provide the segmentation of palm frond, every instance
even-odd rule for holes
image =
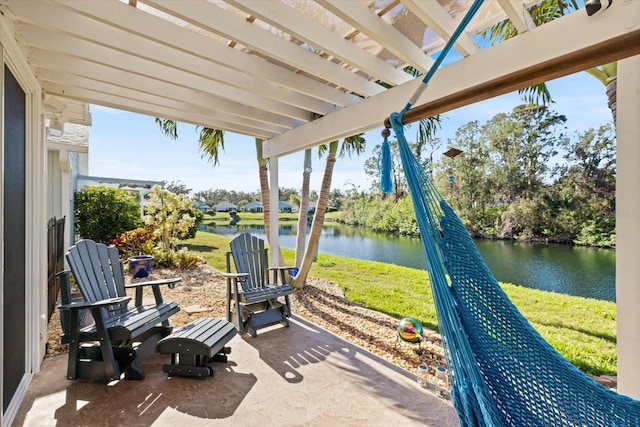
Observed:
[[[366,141],[363,133],[351,136],[344,139],[339,151],[338,155],[341,159],[346,153],[350,158],[353,153],[358,155],[364,152],[366,145]]]
[[[200,131],[199,140],[201,156],[214,166],[219,165],[219,156],[220,152],[224,151],[224,131],[205,127],[197,127]]]
[[[173,120],[155,117],[155,121],[157,125],[158,124],[163,134],[171,139],[176,140],[178,136],[177,133],[177,122]]]
[[[545,83],[540,83],[540,84],[522,89],[518,91],[524,102],[530,104],[542,105],[546,106],[554,102],[547,87]]]

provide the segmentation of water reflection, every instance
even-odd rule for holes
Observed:
[[[606,249],[553,245],[533,244],[503,241],[493,241],[479,240],[476,244],[487,265],[497,280],[549,291],[606,300],[615,301],[615,251]],[[420,239],[373,232],[363,229],[334,224],[323,228],[318,252],[360,259],[371,260],[422,269],[426,268]],[[225,225],[201,225],[201,230],[232,236],[245,231],[262,238],[266,238],[264,226],[239,224],[235,226]],[[297,224],[286,224],[279,227],[281,247],[294,249],[296,242]]]

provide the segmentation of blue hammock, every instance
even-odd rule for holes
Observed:
[[[452,399],[462,426],[640,426],[640,402],[607,389],[573,366],[542,338],[511,302],[487,267],[465,227],[449,205],[442,198],[412,152],[405,138],[401,112],[392,114],[390,120],[398,141],[401,158],[414,206],[432,289],[450,377]]]

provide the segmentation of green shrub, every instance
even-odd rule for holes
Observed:
[[[118,237],[114,238],[111,243],[118,248],[121,258],[125,259],[131,256],[146,254],[152,254],[156,239],[153,228],[149,226],[145,226],[121,233]]]
[[[140,211],[137,194],[126,190],[106,187],[88,187],[75,193],[74,200],[75,231],[79,238],[91,239],[97,242],[109,244],[113,238],[124,232],[138,227],[141,223]]]
[[[149,199],[144,220],[146,225],[152,226],[157,237],[160,248],[163,252],[172,252],[176,247],[178,240],[188,235],[189,231],[196,223],[196,218],[191,213],[192,203],[186,195],[180,195],[171,192],[158,186],[153,186],[149,194]]]
[[[168,268],[176,268],[176,252],[172,251],[163,251],[156,247],[153,251],[154,261],[154,266]]]
[[[195,238],[196,233],[200,224],[201,224],[204,219],[204,213],[195,207],[191,207],[188,211],[188,214],[195,218],[194,224],[188,229],[186,233],[181,234],[179,237],[180,240],[190,239]]]
[[[175,253],[175,257],[176,267],[180,269],[190,269],[194,267],[198,264],[205,261],[204,259],[192,252],[191,252],[186,248],[182,248]]]

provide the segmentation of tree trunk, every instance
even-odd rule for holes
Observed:
[[[616,126],[617,110],[617,74],[607,79],[606,89],[606,93],[608,98],[608,105],[612,113],[614,123],[614,127]]]
[[[318,248],[319,242],[329,198],[333,171],[336,160],[336,154],[338,146],[338,141],[334,141],[330,145],[318,201],[311,229],[309,240],[298,274],[292,281],[292,286],[296,288],[301,288],[303,287],[309,272],[314,258]]]
[[[311,149],[306,149],[305,154],[302,189],[301,192],[300,205],[296,241],[295,260],[294,265],[299,268],[302,261],[305,245],[308,213],[309,191],[309,187],[311,168]]]
[[[268,176],[267,160],[262,157],[262,140],[256,138],[256,151],[259,168],[260,187],[263,207],[263,218],[267,240],[269,243],[270,235],[270,218],[271,214],[270,209],[270,192]],[[281,250],[278,256],[279,262],[279,266],[284,266],[284,260]]]
[[[263,207],[263,218],[267,239],[268,242],[270,235],[270,197],[268,177],[268,169],[266,165],[267,161],[262,157],[262,140],[257,138],[255,139],[256,146],[256,151],[259,170],[259,177],[262,203]]]

